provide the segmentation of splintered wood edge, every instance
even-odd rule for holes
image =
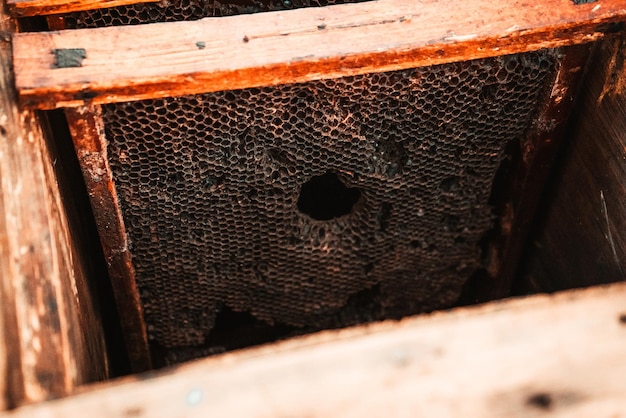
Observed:
[[[100,319],[89,293],[86,271],[78,260],[79,251],[71,231],[69,221],[55,173],[54,151],[48,145],[40,121],[32,111],[18,109],[13,83],[10,45],[5,39],[0,45],[0,315],[0,408],[12,407],[67,395],[79,385],[107,377],[106,352]],[[7,34],[16,29],[14,23],[0,7],[0,32]]]
[[[105,136],[101,110],[100,106],[88,106],[65,110],[67,121],[90,199],[110,277],[114,295],[120,315],[123,319],[121,325],[132,371],[137,372],[146,371],[152,367],[145,322],[135,278],[135,274],[128,245],[128,239],[110,166],[107,157],[107,142]]]
[[[84,388],[84,392],[73,397],[15,410],[6,417],[61,418],[80,415],[89,410],[92,416],[173,417],[234,417],[261,418],[294,416],[321,417],[403,416],[472,417],[535,416],[546,414],[553,416],[599,417],[620,416],[626,408],[626,360],[626,283],[567,292],[550,296],[540,295],[426,315],[395,322],[387,322],[319,334],[200,360],[162,372],[132,377]]]
[[[113,7],[135,4],[157,2],[154,0],[7,0],[6,2],[10,12],[15,16],[19,17],[23,17],[39,15],[60,14],[89,10]]]
[[[487,291],[489,300],[498,299],[510,295],[514,280],[533,220],[537,211],[556,156],[566,139],[565,130],[575,102],[576,94],[583,80],[586,65],[589,59],[593,44],[584,44],[566,48],[563,52],[551,90],[537,114],[534,123],[520,143],[522,156],[519,160],[517,168],[511,171],[518,174],[511,180],[507,193],[506,203],[502,212],[511,214],[502,216],[502,222],[508,224],[501,227],[503,233],[500,245],[502,252],[498,258],[497,270],[491,273],[497,278]]]
[[[14,39],[14,52],[16,83],[22,105],[45,109],[117,102],[282,84],[439,64],[591,42],[610,32],[622,30],[626,16],[626,0],[600,0],[594,3],[575,5],[569,0],[546,0],[541,2],[477,0],[420,1],[380,0],[378,1],[219,18],[206,18],[198,21],[162,23],[133,26],[17,34]]]

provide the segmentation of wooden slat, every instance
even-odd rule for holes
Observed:
[[[33,112],[20,110],[15,103],[16,94],[11,73],[11,48],[7,38],[0,40],[0,315],[0,392],[0,407],[10,407],[71,394],[78,385],[107,377],[106,353],[99,316],[88,291],[87,277],[79,260],[79,250],[75,247],[54,172],[55,162],[43,134],[39,121]],[[6,34],[14,30],[12,22],[0,7],[0,32]]]
[[[112,284],[114,294],[122,320],[122,327],[132,370],[138,372],[150,369],[151,365],[146,329],[145,325],[128,244],[128,240],[109,163],[107,159],[107,146],[100,106],[91,106],[65,110],[68,123],[90,198]]]
[[[74,397],[17,410],[6,417],[59,418],[82,416],[87,410],[92,417],[273,417],[389,417],[412,416],[443,417],[626,417],[626,360],[626,283],[608,287],[569,292],[554,296],[537,296],[409,319],[320,334],[259,348],[236,352],[195,362],[164,373],[130,378],[95,387]]]
[[[543,196],[544,187],[549,177],[557,153],[566,145],[569,138],[565,133],[568,120],[574,104],[574,100],[582,83],[584,71],[588,62],[592,45],[585,44],[568,48],[560,64],[547,101],[541,108],[533,122],[532,127],[519,145],[519,152],[521,156],[512,170],[515,174],[508,186],[502,193],[506,196],[500,230],[507,239],[505,245],[501,245],[502,252],[498,258],[498,270],[491,273],[497,280],[488,280],[483,289],[489,293],[489,300],[511,296],[512,285],[519,268],[519,264],[527,239],[531,223],[536,217],[538,207]]]
[[[142,3],[146,3],[155,2],[155,0],[7,0],[7,4],[11,13],[16,16],[21,17],[38,15],[59,14],[88,10],[112,7]]]
[[[625,65],[626,45],[626,35],[603,41],[592,58],[589,73],[582,91],[576,113],[577,117],[572,119],[569,151],[564,156],[564,162],[544,205],[546,215],[538,236],[534,237],[529,259],[525,264],[528,268],[522,290],[551,291],[578,286],[626,280],[626,69]]]
[[[626,15],[626,0],[600,0],[594,3],[576,5],[570,0],[546,0],[542,2],[477,0],[418,1],[378,0],[379,1],[271,13],[135,26],[24,34],[17,34],[14,45],[16,81],[22,103],[30,107],[49,108],[134,100],[303,81],[437,64],[588,42],[621,28]],[[84,60],[77,53],[77,67],[58,68],[54,51],[70,49],[84,50]]]

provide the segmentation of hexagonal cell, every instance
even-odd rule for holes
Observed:
[[[558,59],[552,50],[522,55],[305,83],[103,106],[109,158],[133,252],[133,260],[152,344],[170,351],[210,342],[217,310],[228,310],[295,330],[347,325],[364,318],[381,319],[446,307],[454,303],[466,278],[481,265],[478,242],[494,221],[488,201],[492,181],[509,143],[525,133],[541,96],[550,83]],[[323,208],[327,214],[312,211]]]

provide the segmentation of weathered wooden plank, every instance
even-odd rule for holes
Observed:
[[[3,312],[0,312],[0,377],[3,377],[0,380],[0,411],[7,409],[9,405],[10,392],[9,381],[8,354],[9,346],[7,343],[9,334],[5,324],[6,320]],[[2,204],[2,200],[0,198],[0,211],[4,213],[4,208]],[[4,292],[4,285],[0,291],[0,298]],[[4,229],[4,225],[0,219],[0,228]],[[0,247],[5,246],[7,242],[3,242]],[[1,236],[0,240],[5,240]]]
[[[128,351],[131,368],[136,372],[144,371],[151,368],[151,363],[145,324],[143,320],[142,310],[128,246],[128,239],[125,229],[110,166],[107,159],[107,143],[99,105],[66,110],[67,119],[90,198],[104,253],[111,278],[114,293],[119,311],[123,313],[122,327]]]
[[[483,290],[488,292],[490,300],[509,296],[516,275],[519,269],[519,262],[525,246],[532,221],[536,218],[537,210],[547,181],[557,154],[567,142],[569,138],[565,133],[570,114],[574,105],[575,98],[582,83],[584,71],[587,65],[592,45],[586,44],[568,48],[559,67],[547,101],[538,113],[528,134],[519,144],[519,152],[521,156],[512,170],[515,174],[502,194],[506,196],[501,219],[501,231],[508,245],[501,245],[502,252],[498,258],[498,269],[491,274],[498,279],[491,281]]]
[[[303,81],[385,71],[507,54],[588,42],[598,39],[605,33],[620,30],[626,15],[626,0],[600,0],[595,3],[576,5],[570,0],[547,0],[542,2],[473,0],[421,1],[377,0],[379,1],[271,13],[135,26],[23,34],[16,35],[14,46],[16,80],[21,100],[27,106],[49,108],[134,100]]]
[[[551,191],[546,197],[546,216],[529,254],[525,281],[520,288],[524,291],[551,291],[580,286],[626,280],[626,69],[625,65],[626,35],[604,41],[595,51],[571,126],[571,141]]]
[[[0,314],[2,318],[0,342],[2,407],[10,407],[67,395],[81,384],[105,378],[107,371],[105,347],[98,315],[87,289],[86,278],[70,230],[54,172],[54,160],[45,140],[39,121],[33,112],[18,109],[11,70],[11,48],[7,38],[0,40],[0,301]],[[0,8],[0,31],[6,35],[13,30],[12,22]]]
[[[333,416],[356,417],[432,416],[443,417],[563,416],[574,417],[620,417],[626,410],[626,363],[623,358],[626,347],[626,284],[548,296],[536,296],[391,322],[320,334],[198,361],[160,374],[129,378],[94,387],[77,396],[17,410],[6,417],[58,417],[79,416],[88,410],[92,416],[161,417],[283,417],[292,416],[325,417]]]
[[[146,3],[155,2],[155,0],[7,0],[7,4],[11,13],[16,16],[21,17],[38,15],[59,14],[88,10],[112,7],[141,3]]]

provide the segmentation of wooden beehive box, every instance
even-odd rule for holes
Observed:
[[[38,20],[21,20],[22,33],[16,29],[17,17],[46,16],[50,29],[64,27],[60,14],[137,2],[11,0],[2,14],[0,138],[0,377],[0,416],[67,417],[88,414],[125,417],[220,416],[272,417],[293,416],[626,416],[626,287],[619,282],[626,278],[626,74],[624,67],[626,6],[625,0],[513,2],[463,1],[379,1],[292,11],[218,19],[72,31],[27,32]],[[99,269],[124,270],[130,262],[125,245],[104,247],[105,264],[94,262],[93,244],[97,231],[83,226],[89,209],[75,197],[71,171],[61,163],[69,151],[50,139],[59,127],[41,109],[66,108],[72,134],[84,141],[93,176],[107,172],[98,165],[98,105],[115,102],[289,83],[442,64],[566,46],[575,47],[558,74],[535,135],[521,157],[522,169],[509,201],[508,241],[495,282],[478,282],[469,303],[491,301],[485,304],[316,334],[221,355],[154,372],[121,377],[109,366],[120,341],[111,332],[126,336],[132,370],[148,370],[146,334],[133,281],[112,283],[123,317],[121,328],[115,328],[95,295],[104,288],[93,279],[103,277]],[[104,233],[119,237],[122,220],[96,209],[97,222],[108,222]],[[108,182],[92,182],[89,192],[96,196],[115,197]],[[507,296],[556,291],[561,293],[496,300]]]

